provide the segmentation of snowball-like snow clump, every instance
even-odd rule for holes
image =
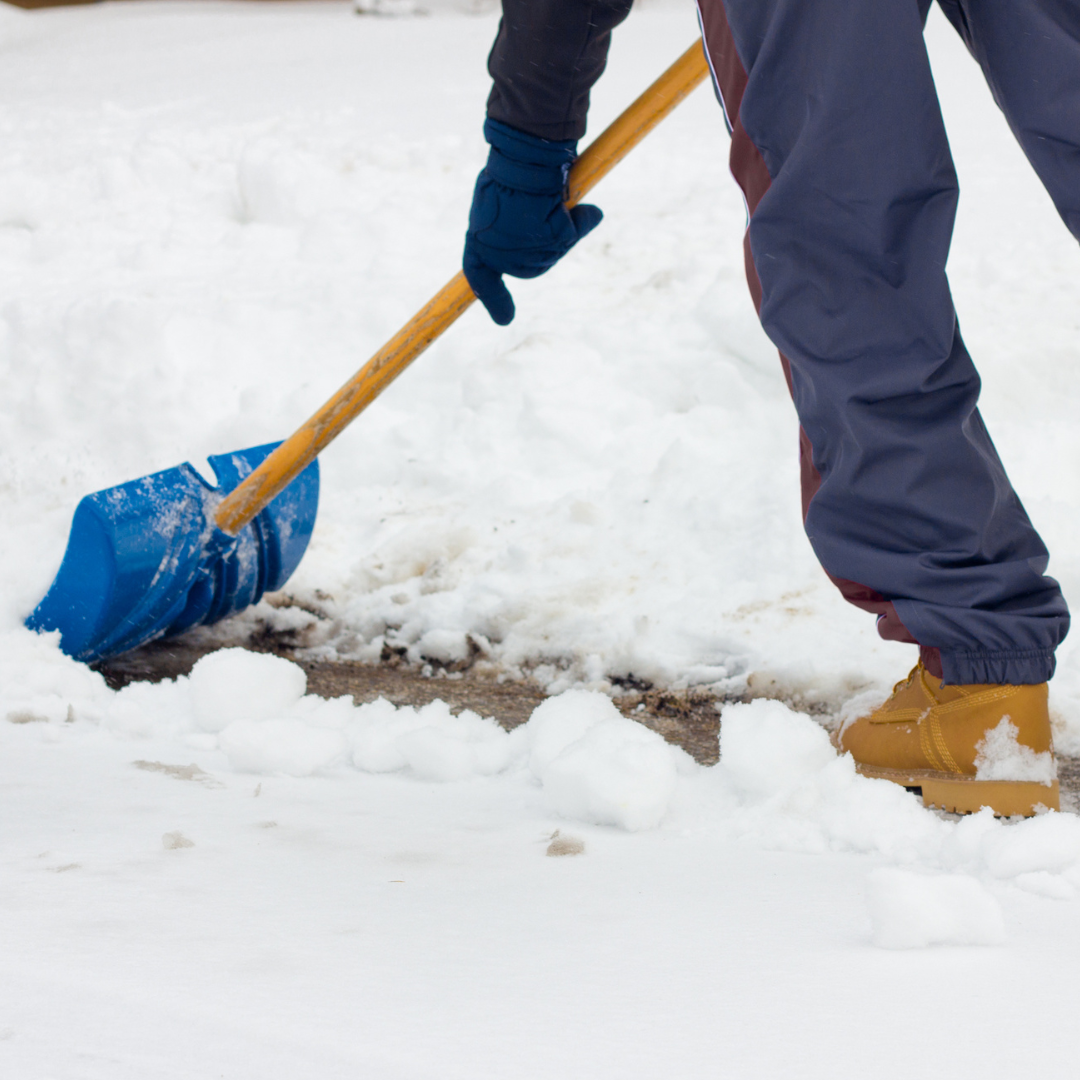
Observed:
[[[525,728],[529,750],[529,767],[536,778],[542,780],[547,767],[569,746],[583,738],[588,731],[600,723],[621,716],[608,697],[598,692],[571,690],[546,700],[534,710]]]
[[[1048,751],[1040,753],[1018,742],[1019,728],[1005,715],[996,727],[988,731],[976,746],[976,779],[992,781],[1023,781],[1043,783],[1049,786],[1056,777],[1056,769],[1052,753]]]
[[[539,705],[525,727],[530,749],[530,768],[541,781],[547,800],[555,811],[566,817],[602,825],[614,825],[632,832],[657,827],[664,817],[677,784],[679,750],[668,745],[658,734],[622,716],[608,697],[597,692],[569,691]]]
[[[1004,920],[999,904],[975,877],[959,874],[930,875],[890,868],[872,871],[868,880],[868,901],[873,930],[873,943],[879,947],[893,949],[921,948],[933,945],[990,945],[1003,943],[1005,937]]]
[[[725,772],[742,792],[758,796],[767,796],[783,792],[814,776],[837,758],[824,729],[804,715],[795,713],[781,702],[760,699],[746,704],[726,707],[722,716],[720,742],[721,762]]]
[[[237,719],[260,721],[283,716],[304,697],[306,689],[306,673],[298,665],[269,654],[261,654],[237,648],[219,650],[202,658],[195,664],[190,676],[190,688],[196,723],[205,732],[220,732]]]

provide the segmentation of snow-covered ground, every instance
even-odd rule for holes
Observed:
[[[164,466],[285,436],[456,270],[472,182],[485,154],[480,131],[495,13],[463,0],[417,18],[356,17],[346,2],[251,5],[191,1],[0,13],[0,718],[0,973],[0,1068],[6,1077],[737,1077],[1063,1074],[1072,1065],[1080,821],[1066,813],[1019,824],[937,818],[896,787],[856,778],[814,722],[768,700],[725,711],[721,766],[704,770],[580,690],[547,705],[514,736],[478,717],[304,698],[301,673],[284,661],[227,652],[178,683],[115,692],[20,625],[54,575],[79,495]],[[322,651],[371,658],[387,643],[445,660],[471,639],[507,671],[528,667],[552,689],[608,687],[612,676],[750,689],[838,711],[853,694],[881,694],[913,661],[910,648],[878,642],[870,618],[841,603],[816,566],[799,526],[794,417],[773,349],[757,327],[741,274],[742,201],[726,172],[727,142],[717,105],[703,88],[595,191],[607,221],[557,272],[513,287],[520,317],[503,331],[474,309],[324,455],[322,509],[312,547],[289,591],[324,611]],[[1080,595],[1080,431],[1076,428],[1079,253],[1023,160],[960,43],[935,13],[928,34],[964,191],[950,272],[962,324],[985,381],[984,414],[1069,596]],[[693,6],[653,1],[621,28],[591,116],[594,134],[693,39]],[[1060,747],[1080,751],[1080,652],[1067,641],[1052,691]]]

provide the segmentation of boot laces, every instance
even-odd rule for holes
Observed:
[[[893,696],[903,688],[909,687],[916,677],[921,675],[923,665],[921,659],[919,661],[911,671],[908,676],[902,679],[895,684],[892,690]]]

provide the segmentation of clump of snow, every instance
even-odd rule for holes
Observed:
[[[85,718],[98,718],[101,708],[113,697],[101,675],[61,653],[58,647],[59,633],[35,634],[21,628],[0,634],[0,682],[3,704],[0,716],[16,723],[41,721],[53,723]]]
[[[982,861],[991,874],[999,878],[1012,878],[1024,874],[1043,871],[1054,873],[1063,873],[1080,864],[1080,818],[1073,814],[1049,813],[1014,823],[1010,827],[989,829],[981,839],[980,850]]]
[[[202,731],[220,732],[235,719],[260,721],[284,715],[305,696],[307,679],[302,667],[275,656],[251,652],[240,648],[232,648],[210,653],[195,664],[190,676],[190,690],[196,723]]]
[[[426,632],[417,643],[416,650],[419,656],[424,659],[435,660],[446,664],[463,661],[469,656],[470,649],[467,636],[463,631],[446,629],[434,629]]]
[[[529,767],[536,778],[541,780],[546,769],[565,749],[582,738],[594,726],[619,715],[608,696],[595,692],[571,690],[549,699],[538,706],[531,715],[526,729],[529,749]]]
[[[875,946],[889,949],[908,949],[939,945],[998,945],[1005,941],[1004,917],[999,903],[975,877],[959,874],[932,875],[893,868],[880,868],[869,874],[867,896]]]
[[[857,720],[874,712],[887,700],[888,695],[879,688],[874,688],[854,695],[843,702],[837,714],[838,726],[841,733],[849,726]]]
[[[991,781],[1020,781],[1037,782],[1049,786],[1056,777],[1056,770],[1053,754],[1048,751],[1039,753],[1018,742],[1019,729],[1006,714],[994,728],[988,731],[976,745],[976,779]]]
[[[599,723],[560,753],[544,770],[541,779],[548,802],[560,814],[569,818],[636,831],[657,827],[664,818],[676,786],[677,774],[673,751],[658,734],[620,716]]]
[[[216,746],[216,735],[202,734],[196,723],[191,697],[190,678],[181,678],[176,680],[153,684],[135,681],[126,686],[105,701],[102,708],[103,723],[109,730],[135,738],[157,734],[183,735],[187,739],[194,739],[196,746],[200,740],[205,740],[205,746],[212,748]]]
[[[815,775],[836,760],[836,754],[824,729],[780,702],[759,699],[746,704],[727,707],[723,712],[720,739],[720,754],[725,773],[741,791],[758,796],[766,796],[780,793]]]
[[[1035,871],[1018,875],[1013,881],[1014,885],[1023,890],[1037,895],[1060,900],[1071,900],[1077,897],[1077,889],[1069,880],[1059,875],[1044,871]]]
[[[560,817],[635,831],[657,827],[667,814],[680,773],[692,774],[697,768],[687,754],[667,744],[658,734],[622,716],[609,697],[598,692],[570,691],[541,703],[528,722],[509,734],[494,720],[467,710],[455,715],[441,699],[419,708],[397,707],[383,699],[355,706],[350,697],[328,701],[305,693],[305,674],[297,664],[273,655],[228,648],[199,660],[189,677],[158,684],[134,683],[115,694],[108,693],[100,708],[107,728],[134,738],[163,733],[182,740],[187,747],[221,751],[236,772],[302,777],[348,764],[367,773],[401,773],[421,780],[451,783],[518,770],[538,780],[547,803]],[[804,741],[825,734],[812,723],[802,732]],[[52,707],[59,719],[61,705]]]
[[[622,716],[608,697],[597,692],[569,691],[539,705],[525,727],[530,749],[529,768],[542,783],[548,804],[563,817],[635,831],[657,827],[665,816],[676,787],[679,756],[688,757],[666,743],[658,734]]]
[[[850,755],[836,756],[822,727],[806,715],[795,713],[782,703],[761,700],[725,708],[721,716],[720,764],[709,774],[715,797],[727,805],[724,821],[734,835],[747,837],[764,846],[782,850],[818,852],[841,850],[878,853],[902,862],[924,859],[932,862],[940,857],[943,840],[942,823],[896,784],[859,776]]]
[[[364,771],[378,773],[407,770],[420,779],[448,782],[499,773],[510,765],[520,738],[507,733],[493,720],[466,710],[455,716],[445,702],[439,700],[417,709],[405,706],[398,708],[382,699],[357,707],[350,729],[352,764]]]

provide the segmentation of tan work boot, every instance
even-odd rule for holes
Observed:
[[[887,779],[907,787],[921,787],[924,804],[960,813],[975,812],[987,805],[999,816],[1032,815],[1044,809],[1059,810],[1059,789],[1053,755],[1046,685],[943,685],[919,663],[904,682],[897,683],[890,698],[874,712],[843,725],[832,739],[837,748],[851,753],[862,776]]]

